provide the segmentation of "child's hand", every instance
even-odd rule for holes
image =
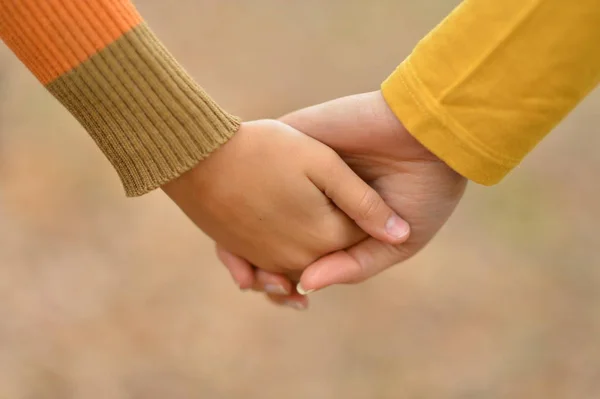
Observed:
[[[416,140],[396,117],[379,91],[337,99],[297,111],[283,117],[283,121],[301,130],[336,149],[359,176],[368,181],[392,207],[404,216],[411,226],[410,238],[401,245],[393,246],[369,238],[349,249],[325,256],[306,268],[301,277],[298,292],[309,292],[322,289],[335,284],[352,284],[364,281],[395,264],[409,259],[421,250],[430,241],[449,218],[463,195],[467,180]],[[280,275],[254,269],[242,258],[218,248],[217,253],[239,286],[269,293],[269,299],[276,303],[289,305],[296,308],[306,308],[308,299],[292,291],[293,282]],[[293,295],[273,295],[266,287],[282,287]]]
[[[300,271],[323,255],[349,246],[362,240],[366,235],[362,229],[374,237],[389,243],[399,243],[408,238],[409,228],[383,201],[379,195],[353,172],[332,149],[278,121],[264,120],[244,124],[232,139],[191,170],[162,188],[192,220],[195,224],[226,249],[246,259],[256,266],[268,271],[287,272],[289,276],[297,277]]]

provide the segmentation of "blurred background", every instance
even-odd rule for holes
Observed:
[[[304,313],[272,306],[257,294],[239,292],[213,254],[212,243],[159,191],[137,199],[125,199],[115,173],[87,135],[3,45],[0,49],[0,398],[173,398],[324,398],[600,398],[600,238],[596,229],[600,222],[600,156],[600,90],[595,91],[500,185],[489,189],[471,185],[459,210],[429,247],[417,257],[360,286],[332,288],[313,295],[312,308]],[[373,90],[410,51],[417,41],[457,4],[458,0],[315,0],[293,1],[263,0],[137,0],[139,9],[176,57],[224,107],[246,119],[277,116],[290,110],[344,95]]]

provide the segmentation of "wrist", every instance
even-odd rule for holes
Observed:
[[[379,124],[379,128],[401,138],[403,142],[403,147],[411,154],[407,154],[410,158],[431,161],[435,161],[444,164],[447,168],[458,176],[464,179],[464,177],[451,167],[443,160],[432,152],[415,137],[411,133],[404,125],[388,104],[380,89],[367,94],[371,107],[372,118],[373,122]]]

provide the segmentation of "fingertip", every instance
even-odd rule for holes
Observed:
[[[410,224],[393,211],[382,199],[378,204],[379,209],[373,212],[379,215],[356,220],[357,224],[368,234],[373,238],[384,243],[395,245],[401,244],[408,240],[410,233]]]
[[[244,259],[233,254],[227,251],[218,245],[216,247],[217,256],[229,272],[232,278],[239,288],[242,290],[250,289],[254,285],[255,277],[254,269],[251,264]]]
[[[252,288],[255,283],[256,279],[254,274],[254,270],[252,268],[248,269],[244,267],[235,267],[235,266],[228,269],[234,281],[237,285],[240,290],[247,290]]]
[[[267,296],[271,302],[282,306],[286,306],[292,308],[296,310],[306,310],[309,305],[309,301],[307,297],[299,295],[298,292],[287,296],[271,295],[267,294]]]
[[[257,269],[255,273],[256,281],[256,285],[262,288],[262,290],[270,294],[283,295],[287,295],[291,294],[293,290],[293,286],[290,280],[281,274],[268,272],[260,269]]]
[[[312,292],[337,284],[345,284],[356,280],[362,273],[362,269],[359,263],[349,254],[343,250],[325,256],[308,266],[304,271],[296,288],[299,294],[306,295]]]
[[[303,287],[301,280],[296,286],[296,289],[297,293],[303,296],[305,296],[315,291],[317,289],[315,288],[307,289]]]
[[[386,234],[383,241],[393,244],[400,244],[404,242],[409,239],[410,233],[410,227],[408,223],[403,219],[397,215],[393,213],[387,220],[385,224],[385,230]]]

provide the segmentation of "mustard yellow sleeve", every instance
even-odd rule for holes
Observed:
[[[465,0],[443,21],[420,42],[413,51],[382,85],[383,94],[393,111],[415,138],[459,173],[480,184],[489,185],[497,183],[526,156],[529,151],[597,85],[600,79],[600,0]]]

